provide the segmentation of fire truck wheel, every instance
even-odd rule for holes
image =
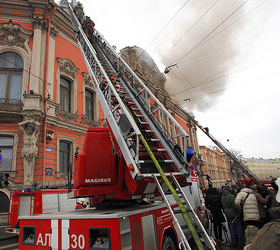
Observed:
[[[172,238],[168,236],[164,236],[163,239],[162,250],[176,250],[176,247],[172,239],[170,239]]]

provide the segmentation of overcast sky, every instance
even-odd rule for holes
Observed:
[[[111,45],[117,45],[117,51],[125,47],[137,45],[147,51],[155,61],[162,73],[167,66],[174,65],[166,76],[168,81],[166,87],[174,102],[181,106],[188,112],[193,112],[197,120],[204,126],[209,128],[211,134],[229,149],[239,150],[244,157],[280,158],[280,100],[279,96],[280,90],[280,0],[144,0],[140,1],[132,0],[100,0],[88,1],[82,0],[86,15],[90,16],[95,23],[97,29]],[[200,145],[208,146],[212,144],[204,134],[198,133]]]

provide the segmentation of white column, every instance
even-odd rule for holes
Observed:
[[[30,82],[29,89],[34,91],[34,93],[38,93],[39,95],[40,78],[39,80],[40,75],[41,51],[42,29],[43,25],[42,21],[38,18],[33,20],[33,25],[34,29],[33,42],[32,54],[31,69]]]

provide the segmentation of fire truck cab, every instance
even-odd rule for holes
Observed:
[[[65,212],[48,215],[39,215],[32,217],[21,217],[19,244],[19,249],[25,250],[40,249],[59,249],[63,250],[74,249],[80,250],[87,249],[93,250],[102,249],[110,249],[114,250],[129,249],[176,249],[175,246],[179,244],[171,215],[165,204],[161,202],[156,202],[151,204],[132,204],[128,206],[116,208],[116,207],[101,209],[92,208],[64,213]]]

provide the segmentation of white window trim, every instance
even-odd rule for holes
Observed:
[[[23,48],[15,46],[1,46],[0,49],[0,54],[10,52],[16,53],[16,54],[20,55],[23,61],[22,81],[20,100],[23,101],[23,95],[26,90],[27,92],[28,86],[29,70],[31,63],[31,57]]]
[[[0,130],[0,136],[8,136],[13,137],[13,147],[12,162],[11,171],[7,171],[13,179],[14,178],[16,174],[17,170],[16,171],[17,155],[17,151],[19,139],[19,136],[17,131]]]
[[[66,141],[70,143],[71,143],[70,152],[70,163],[72,163],[72,170],[74,170],[74,156],[76,147],[76,143],[74,139],[68,137],[60,136],[58,134],[57,139],[57,168],[56,170],[57,178],[63,177],[65,178],[67,177],[67,173],[63,172],[60,172],[59,169],[60,166],[59,165],[60,160],[59,156],[60,150],[60,141]]]
[[[94,117],[93,121],[97,122],[99,119],[99,101],[98,96],[94,88],[93,84],[88,84],[86,83],[86,79],[89,75],[88,74],[83,72],[84,79],[83,84],[83,114],[87,113],[86,112],[86,107],[85,102],[86,100],[85,95],[86,89],[91,90],[94,96]]]
[[[70,94],[70,113],[76,113],[77,111],[77,83],[76,79],[74,79],[63,73],[58,73],[57,76],[57,103],[61,104],[60,103],[60,81],[61,77],[64,78],[69,81],[71,87]]]
[[[85,94],[87,89],[88,91],[92,92],[93,96],[93,102],[94,100],[93,107],[93,121],[98,121],[99,115],[99,111],[97,97],[96,91],[92,88],[88,86],[84,86],[83,89],[83,98],[84,102],[83,109],[83,113],[85,116],[86,112],[86,98]]]
[[[56,101],[59,105],[60,103],[60,78],[62,77],[70,81],[71,85],[71,91],[70,102],[71,100],[70,109],[70,113],[76,114],[77,112],[77,81],[76,74],[79,69],[75,67],[75,66],[72,61],[68,60],[70,59],[65,59],[57,58],[57,59],[59,66],[56,73],[57,91],[56,97]],[[71,70],[68,75],[68,71],[65,72],[60,70],[60,68],[66,63],[68,63],[68,65],[70,64],[72,69],[75,73],[74,74]],[[75,77],[71,76],[71,74],[72,72],[72,75],[75,75]]]

